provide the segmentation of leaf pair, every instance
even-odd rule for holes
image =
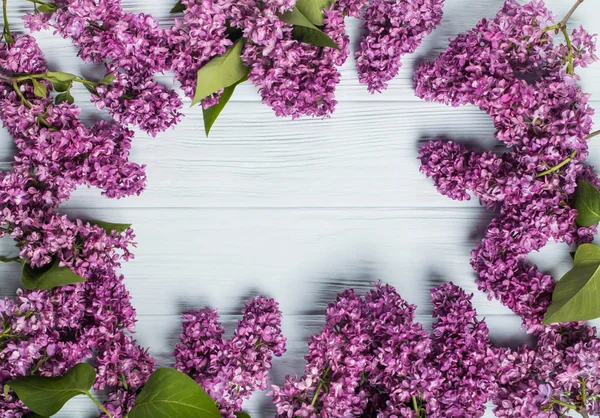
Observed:
[[[280,16],[281,20],[286,23],[293,25],[293,35],[294,39],[300,42],[321,47],[327,47],[339,49],[338,45],[326,34],[316,27],[312,22],[300,9],[298,6]],[[314,21],[318,21],[317,17],[313,16]],[[322,15],[321,17],[321,25],[322,23]]]
[[[214,402],[192,378],[176,370],[168,368],[162,368],[155,371],[149,379],[137,397],[134,406],[129,412],[128,418],[169,418],[173,417],[184,418],[220,418],[221,416]],[[83,394],[97,402],[90,392],[96,376],[94,368],[86,363],[81,363],[76,365],[63,376],[57,377],[29,376],[14,380],[8,383],[7,387],[12,388],[22,402],[34,413],[43,416],[48,417],[58,413],[67,401],[76,396]]]
[[[561,278],[557,284],[552,296],[552,301],[545,315],[544,324],[590,320],[600,317],[600,248],[591,244],[584,244],[579,246],[573,257],[575,266]],[[575,207],[578,212],[576,223],[581,226],[587,227],[595,225],[600,221],[600,193],[591,183],[581,179],[577,183],[577,191],[575,201]]]
[[[197,82],[195,94],[192,103],[192,107],[203,99],[223,89],[218,103],[207,109],[203,109],[203,114],[205,125],[205,130],[207,137],[212,126],[232,95],[235,87],[246,80],[250,69],[242,61],[241,56],[245,42],[245,38],[241,38],[228,48],[224,54],[216,57],[211,60],[198,70],[197,77]]]

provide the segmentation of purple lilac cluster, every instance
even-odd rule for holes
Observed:
[[[216,402],[224,418],[235,418],[235,412],[242,412],[242,402],[251,396],[254,391],[266,389],[273,356],[279,357],[285,352],[286,342],[281,329],[281,313],[276,302],[272,299],[261,296],[257,296],[246,303],[242,313],[242,317],[232,337],[228,339],[223,338],[224,330],[220,322],[216,310],[208,308],[183,314],[183,332],[173,354],[176,360],[175,367],[195,379]]]
[[[591,131],[593,110],[588,104],[588,95],[583,93],[577,84],[577,76],[567,73],[567,52],[565,45],[555,45],[551,31],[544,29],[551,25],[553,17],[540,0],[522,6],[509,0],[494,19],[481,21],[474,29],[457,37],[437,60],[418,69],[415,81],[416,94],[423,99],[459,106],[465,104],[476,105],[492,117],[496,131],[495,136],[509,147],[509,151],[502,154],[487,152],[479,153],[454,142],[431,142],[420,150],[421,170],[434,181],[440,192],[454,199],[463,200],[470,198],[469,192],[480,199],[481,203],[500,212],[489,226],[484,238],[472,253],[472,265],[479,275],[478,286],[500,300],[523,318],[524,323],[532,332],[538,329],[549,304],[554,285],[551,277],[524,261],[528,253],[540,249],[551,239],[568,243],[590,241],[595,228],[578,228],[574,222],[577,212],[570,205],[574,195],[577,179],[584,178],[596,184],[598,180],[589,168],[584,168],[580,162],[587,156],[586,136]],[[573,66],[591,62],[595,57],[593,51],[593,38],[580,28],[570,35],[578,50]],[[569,157],[574,160],[559,170],[551,169]]]
[[[370,93],[379,92],[387,88],[387,82],[396,76],[401,65],[401,56],[414,52],[427,34],[440,24],[442,17],[444,0],[375,0],[370,3],[363,16],[366,33],[361,40],[360,47],[356,54],[356,62],[360,82],[367,85]]]
[[[551,299],[555,280],[524,259],[530,252],[540,250],[550,239],[571,244],[591,241],[597,227],[578,227],[575,222],[577,212],[572,206],[578,178],[600,187],[600,181],[591,168],[582,166],[587,153],[587,137],[591,131],[593,110],[588,106],[588,96],[581,91],[572,69],[595,61],[595,38],[580,28],[568,34],[572,50],[555,42],[554,31],[553,17],[540,1],[535,0],[522,6],[512,0],[508,0],[494,19],[481,21],[474,29],[457,37],[437,60],[418,69],[415,81],[416,94],[423,99],[457,106],[467,104],[475,105],[492,117],[496,131],[495,136],[509,147],[506,153],[476,152],[461,144],[437,141],[426,144],[420,151],[421,171],[432,178],[441,193],[457,200],[468,200],[472,193],[484,205],[499,212],[472,254],[472,264],[478,275],[479,288],[509,307],[523,319],[523,323],[538,339],[536,347],[501,350],[499,356],[498,389],[494,395],[495,413],[501,417],[561,417],[572,409],[586,416],[599,414],[599,392],[600,343],[595,328],[576,323],[543,327],[542,321]]]
[[[340,77],[337,67],[344,63],[349,53],[347,37],[344,33],[344,13],[354,16],[359,15],[365,0],[358,0],[337,2],[324,12],[325,16],[322,30],[338,45],[339,49],[309,45],[293,39],[293,27],[281,20],[280,15],[294,7],[295,0],[264,1],[198,0],[182,0],[185,9],[182,20],[176,19],[174,26],[169,32],[168,37],[173,56],[176,79],[181,83],[184,93],[191,99],[194,95],[197,71],[213,57],[223,54],[233,42],[232,36],[243,37],[245,41],[242,59],[249,68],[248,79],[258,87],[264,103],[272,107],[278,116],[290,116],[294,118],[306,115],[322,117],[330,115],[336,104],[334,93]],[[221,93],[217,92],[202,101],[203,108],[208,108],[217,102]]]
[[[128,160],[132,132],[123,127],[100,121],[89,128],[80,122],[78,107],[65,103],[54,105],[49,97],[37,97],[29,80],[17,85],[18,91],[8,81],[12,73],[35,74],[46,72],[46,62],[33,37],[16,36],[13,44],[0,43],[0,105],[2,122],[13,137],[18,150],[12,165],[13,171],[0,172],[0,236],[9,236],[18,243],[20,260],[34,268],[43,268],[55,262],[71,269],[85,279],[84,283],[59,287],[46,291],[18,291],[16,300],[0,300],[0,386],[13,378],[34,373],[46,376],[61,375],[77,363],[95,355],[99,374],[94,386],[99,389],[114,390],[127,384],[129,388],[139,388],[154,369],[154,361],[128,334],[134,330],[135,314],[121,276],[115,273],[121,261],[130,259],[134,236],[131,228],[122,233],[107,231],[89,222],[69,219],[58,212],[58,208],[79,185],[99,187],[107,197],[118,198],[139,193],[144,189],[145,176],[143,167]],[[7,417],[23,417],[28,410],[9,393],[0,395],[0,415]]]
[[[443,285],[431,292],[436,318],[431,335],[415,320],[415,307],[403,300],[393,287],[380,283],[362,298],[351,289],[341,293],[327,309],[326,324],[321,332],[310,339],[304,377],[287,377],[283,386],[272,386],[272,394],[278,417],[348,417],[352,416],[405,417],[435,417],[464,416],[475,417],[483,415],[486,403],[496,391],[495,377],[499,367],[496,353],[489,342],[486,324],[477,319],[469,297],[461,289],[451,283]]]
[[[571,410],[577,410],[585,416],[598,416],[600,412],[600,341],[596,335],[596,328],[580,324],[572,324],[568,327],[554,326],[548,327],[539,336],[537,348],[533,349],[522,347],[515,351],[507,349],[501,352],[499,359],[498,390],[493,398],[495,415],[499,417],[517,417],[556,418],[564,416]]]
[[[154,136],[177,123],[181,117],[182,102],[176,92],[159,84],[153,79],[154,75],[170,69],[173,65],[165,30],[161,29],[157,20],[146,14],[137,14],[125,12],[121,7],[119,0],[59,0],[55,2],[57,9],[54,14],[37,13],[26,16],[26,25],[33,30],[43,28],[51,25],[55,32],[66,38],[70,38],[75,46],[79,48],[79,55],[85,62],[96,63],[104,63],[108,72],[116,77],[110,84],[97,86],[92,94],[92,100],[100,110],[106,108],[115,120],[124,125],[136,126]]]

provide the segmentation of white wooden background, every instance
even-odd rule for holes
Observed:
[[[95,190],[78,190],[64,208],[67,214],[110,221],[133,223],[139,241],[135,259],[122,268],[138,314],[137,338],[159,361],[159,365],[171,365],[171,352],[178,339],[181,311],[208,305],[218,308],[230,333],[245,299],[260,293],[277,298],[282,308],[289,352],[274,362],[273,381],[280,384],[286,374],[302,373],[307,339],[322,327],[325,307],[339,291],[350,286],[365,291],[370,281],[381,280],[394,284],[407,300],[418,305],[418,320],[430,325],[429,289],[450,279],[475,295],[474,302],[480,315],[486,317],[495,343],[515,345],[528,340],[518,321],[507,309],[477,292],[468,256],[492,216],[475,201],[457,203],[437,193],[431,182],[418,172],[417,149],[424,140],[442,135],[457,140],[475,140],[490,150],[498,145],[492,136],[494,129],[487,116],[473,107],[453,108],[421,101],[412,95],[412,72],[416,62],[433,58],[448,45],[448,38],[474,26],[481,17],[492,17],[502,5],[501,0],[447,0],[443,22],[413,56],[406,57],[400,73],[383,94],[370,95],[357,79],[352,58],[342,69],[342,80],[336,95],[340,102],[334,115],[329,120],[307,119],[293,121],[274,117],[270,108],[262,104],[252,84],[240,87],[214,127],[209,139],[204,136],[200,108],[186,109],[186,119],[174,129],[153,139],[139,133],[133,145],[132,160],[148,165],[148,188],[142,196],[118,201],[104,198]],[[102,73],[102,69],[81,63],[70,43],[48,32],[37,35],[52,69],[94,76]],[[530,258],[558,277],[571,267],[566,245],[551,244]],[[587,0],[573,18],[572,25],[584,24],[590,32],[600,32],[600,1]],[[169,26],[171,2],[125,0],[127,10],[149,12]],[[600,108],[600,64],[581,71],[583,85]],[[1,265],[0,295],[13,295],[19,283],[18,266]],[[94,417],[94,409],[88,399],[75,398],[58,417]],[[270,399],[259,394],[245,405],[254,418],[273,416]],[[15,147],[4,129],[0,133],[0,168],[8,170]],[[9,0],[10,21],[17,30],[23,27],[17,18],[32,5],[23,0]],[[571,7],[572,0],[548,0],[548,6],[560,17]],[[76,97],[88,118],[98,118],[83,89]],[[360,21],[348,20],[348,31],[355,47],[360,33]],[[591,162],[600,163],[600,140],[591,142]],[[168,83],[171,74],[159,78]],[[10,248],[5,240],[0,249]]]

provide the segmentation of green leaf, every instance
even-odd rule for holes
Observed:
[[[37,97],[44,98],[47,96],[47,87],[43,84],[39,83],[36,79],[32,79],[32,81],[34,88],[34,93]]]
[[[214,58],[198,70],[196,91],[192,103],[192,107],[208,96],[220,90],[230,86],[238,82],[249,74],[249,68],[242,62],[241,55],[245,40],[241,38],[228,48],[224,54]]]
[[[44,416],[51,416],[59,412],[66,402],[77,395],[84,394],[88,394],[94,382],[96,375],[94,368],[86,363],[79,363],[72,368],[63,376],[55,377],[33,376],[28,376],[8,382],[8,384],[15,392],[21,401],[32,411],[37,414]]]
[[[329,47],[339,49],[336,43],[327,35],[311,23],[306,16],[304,16],[300,10],[296,6],[292,10],[285,13],[280,16],[281,20],[286,23],[293,25],[293,36],[297,41],[321,47]]]
[[[53,87],[56,92],[65,92],[69,90],[72,86],[72,81],[62,81],[54,80],[56,81],[52,81],[52,83]]]
[[[182,4],[181,0],[179,0],[171,10],[170,13],[172,14],[177,13],[181,13],[185,11],[186,10],[186,6]]]
[[[45,78],[49,81],[51,82],[56,81],[60,81],[67,82],[76,80],[78,77],[75,75],[69,73],[59,72],[48,72],[46,73],[45,74]]]
[[[575,209],[577,209],[578,213],[576,220],[577,224],[584,226],[592,226],[600,222],[600,192],[591,184],[584,180],[579,179],[577,183],[577,189],[575,205]]]
[[[244,412],[239,412],[235,413],[235,415],[237,418],[251,418],[249,414]]]
[[[87,220],[83,222],[86,222],[98,226],[103,229],[108,233],[115,231],[119,233],[121,233],[130,228],[132,224],[116,223],[105,222],[101,221]]]
[[[230,99],[236,87],[241,83],[247,80],[247,75],[240,80],[234,84],[230,86],[225,88],[221,94],[217,103],[207,109],[203,109],[203,116],[206,136],[208,137],[211,128],[221,112]]]
[[[56,4],[52,3],[45,3],[37,6],[37,11],[42,13],[49,14],[55,13],[57,11],[57,7]]]
[[[74,103],[74,99],[72,95],[71,95],[69,91],[66,91],[66,92],[58,94],[55,98],[55,104],[59,104],[65,102],[69,102],[67,103],[72,104]]]
[[[59,286],[85,282],[85,279],[72,271],[69,267],[59,267],[59,260],[55,258],[55,260],[42,267],[36,268],[32,268],[29,263],[23,262],[22,273],[22,283],[25,288],[29,290],[47,290]]]
[[[329,8],[333,4],[334,0],[296,0],[296,8],[313,24],[317,26],[322,26],[324,17],[323,10]]]
[[[6,263],[13,262],[21,262],[20,258],[18,256],[14,257],[10,257],[0,256],[0,262]]]
[[[552,296],[552,301],[546,313],[543,323],[546,325],[554,323],[591,320],[600,317],[600,248],[592,244],[581,244],[575,253],[573,269],[566,273],[557,284]]]
[[[135,404],[128,414],[128,418],[170,418],[174,417],[181,418],[221,418],[219,411],[213,401],[192,378],[174,369],[168,368],[162,368],[155,371],[149,379],[136,399]]]
[[[104,85],[108,85],[112,83],[116,78],[116,75],[112,74],[107,74],[96,84]]]

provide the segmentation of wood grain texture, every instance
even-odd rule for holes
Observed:
[[[275,117],[248,82],[238,89],[208,138],[204,137],[199,108],[185,109],[186,117],[178,127],[153,139],[138,133],[132,151],[132,160],[148,165],[148,189],[142,196],[115,201],[104,198],[95,190],[82,188],[62,207],[68,215],[117,222],[133,222],[137,237],[136,258],[122,268],[139,317],[136,337],[164,365],[172,364],[171,352],[178,340],[181,311],[208,305],[219,309],[229,334],[236,324],[243,301],[259,292],[277,298],[284,313],[284,331],[289,341],[287,354],[274,362],[273,383],[281,383],[286,374],[302,373],[307,339],[323,325],[325,307],[342,288],[353,287],[364,291],[371,281],[382,280],[395,285],[407,300],[418,305],[418,321],[430,326],[429,289],[449,279],[475,293],[474,302],[480,315],[487,318],[493,340],[500,345],[513,345],[528,341],[518,319],[498,303],[477,291],[468,257],[492,216],[475,201],[457,203],[443,196],[418,172],[417,149],[423,141],[442,136],[490,150],[500,150],[490,119],[474,107],[453,108],[419,101],[412,93],[412,72],[417,63],[432,59],[448,45],[448,39],[473,26],[480,18],[493,16],[503,3],[499,0],[446,0],[444,20],[413,56],[406,57],[400,72],[383,94],[371,95],[358,83],[352,58],[343,66],[336,113],[328,120],[306,119],[292,121]],[[37,35],[53,70],[68,71],[95,77],[103,75],[102,67],[82,64],[69,42],[46,32]],[[529,258],[557,277],[569,269],[571,262],[566,245],[551,244]],[[151,13],[165,25],[172,24],[169,2],[123,0],[126,9]],[[600,3],[588,0],[573,18],[573,25],[584,24],[590,32],[600,32]],[[596,106],[600,103],[600,64],[581,70],[582,84]],[[0,264],[0,295],[14,295],[19,277],[16,266]],[[75,398],[58,417],[73,418],[98,416],[88,400]],[[253,418],[273,416],[268,398],[259,393],[246,405]],[[0,168],[8,169],[15,150],[6,131],[0,131]],[[84,89],[74,92],[87,121],[108,115],[94,110]],[[20,29],[19,16],[32,8],[27,2],[9,0],[9,14],[15,28]],[[570,0],[548,0],[547,5],[560,16],[572,5]],[[354,49],[360,37],[361,22],[350,18],[348,28]],[[591,143],[591,163],[600,163],[600,140]],[[10,242],[0,239],[0,252],[10,252]],[[157,78],[170,84],[171,73]]]

